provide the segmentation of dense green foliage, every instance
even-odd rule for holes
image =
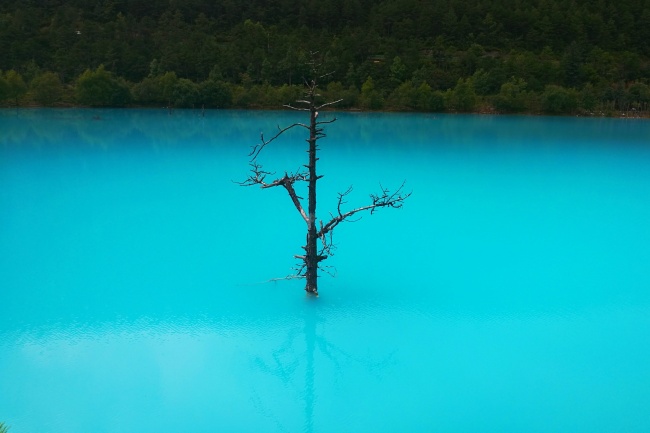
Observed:
[[[319,50],[325,69],[332,72],[326,96],[344,99],[343,106],[376,109],[571,113],[577,111],[648,110],[650,73],[650,0],[363,0],[221,0],[4,0],[0,5],[0,87],[0,100],[17,105],[34,101],[42,104],[73,103],[96,106],[151,105],[225,107],[265,107],[290,101],[299,91],[310,50]],[[47,73],[56,73],[58,82]]]
[[[78,79],[75,87],[77,99],[81,104],[92,106],[122,106],[128,104],[131,98],[129,88],[121,79],[113,77],[113,74],[105,70],[104,65],[100,65],[95,71],[85,70]]]

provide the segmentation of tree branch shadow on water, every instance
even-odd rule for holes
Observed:
[[[305,363],[303,392],[304,398],[304,432],[311,433],[315,430],[315,417],[317,413],[316,398],[317,394],[316,383],[316,354],[318,350],[334,368],[337,380],[345,375],[342,364],[351,363],[361,365],[377,379],[381,377],[380,370],[393,361],[397,350],[393,350],[381,360],[374,360],[354,355],[342,349],[329,341],[324,335],[323,329],[326,323],[326,319],[318,310],[319,306],[315,298],[307,298],[308,306],[303,312],[303,328],[293,328],[287,335],[282,345],[271,353],[271,359],[268,363],[258,355],[253,361],[256,367],[264,373],[271,375],[280,379],[283,384],[288,385],[293,384],[297,390],[303,385],[299,383],[300,367],[304,358]],[[289,431],[264,403],[262,398],[255,392],[253,398],[253,402],[262,415],[273,420],[279,431]],[[294,347],[299,343],[301,335],[304,337],[305,348],[303,353]]]

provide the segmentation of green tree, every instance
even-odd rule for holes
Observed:
[[[300,100],[303,94],[302,90],[302,86],[284,84],[277,89],[277,95],[278,103],[284,105],[293,103],[298,100]]]
[[[636,82],[629,87],[627,92],[629,96],[628,97],[634,109],[639,110],[647,111],[650,103],[650,86],[640,82]]]
[[[254,99],[258,105],[265,107],[278,107],[282,105],[281,100],[279,96],[278,88],[272,86],[268,83],[262,83],[254,86],[251,90],[254,95]]]
[[[199,90],[197,85],[189,79],[181,78],[176,83],[173,90],[173,94],[174,106],[184,108],[194,107],[199,98]]]
[[[273,69],[271,62],[265,57],[261,65],[260,72],[260,81],[269,83],[272,79]]]
[[[231,106],[233,97],[231,89],[227,84],[220,80],[209,79],[199,84],[199,101],[207,107],[212,108],[227,108]]]
[[[420,85],[416,90],[415,105],[418,110],[430,112],[439,112],[444,111],[445,105],[444,98],[441,92],[432,90],[431,86],[425,82]]]
[[[94,71],[88,69],[77,79],[76,92],[77,100],[82,104],[92,106],[124,106],[132,100],[129,88],[123,80],[114,77],[112,73],[106,71],[102,64]]]
[[[580,92],[579,97],[579,107],[584,110],[591,111],[597,108],[598,103],[598,99],[596,91],[594,87],[591,83],[587,83]]]
[[[584,75],[583,61],[584,57],[582,48],[575,41],[568,46],[562,59],[562,66],[564,74],[564,83],[569,87],[577,88],[584,82]]]
[[[163,71],[160,62],[156,59],[154,59],[150,62],[149,67],[149,77],[157,77],[161,75],[162,75]]]
[[[58,75],[52,72],[44,72],[33,79],[31,83],[31,88],[34,100],[39,103],[46,106],[50,106],[59,101],[60,101],[63,93],[63,87]]]
[[[163,97],[162,90],[160,86],[159,77],[146,77],[141,82],[134,85],[132,89],[132,94],[134,99],[137,103],[145,105],[156,104],[165,102]]]
[[[477,102],[477,98],[471,78],[465,79],[460,78],[458,81],[454,89],[447,92],[447,107],[453,110],[464,112],[471,112],[475,107]]]
[[[378,110],[384,107],[384,101],[383,97],[379,91],[375,87],[373,78],[369,76],[363,84],[361,90],[360,100],[362,108],[373,110]]]
[[[353,85],[348,86],[347,89],[340,81],[335,81],[328,83],[325,93],[324,94],[326,99],[331,100],[339,100],[341,101],[336,105],[342,108],[348,108],[356,105],[359,98],[359,90]],[[293,101],[300,99],[296,97]]]
[[[629,102],[629,95],[626,90],[624,82],[617,82],[619,83],[614,83],[607,87],[603,93],[603,99],[609,103],[608,109],[623,110],[627,110]]]
[[[619,77],[626,80],[634,80],[642,78],[641,69],[641,60],[639,55],[635,53],[628,51],[624,51],[621,55],[620,66],[620,70]]]
[[[510,80],[502,85],[499,94],[494,97],[493,101],[496,109],[503,112],[522,112],[526,107],[527,95],[525,91],[527,84],[523,79],[512,77]]]
[[[340,100],[344,99],[344,95],[345,89],[344,85],[339,81],[330,81],[327,85],[324,95],[325,99],[330,100]],[[298,100],[299,98],[291,100],[291,102]]]
[[[398,86],[388,97],[386,102],[388,106],[392,109],[403,110],[413,108],[415,107],[415,102],[416,92],[411,81],[406,81]]]
[[[650,44],[647,43],[650,39],[650,7],[646,6],[643,11],[638,21],[637,29],[635,34],[637,41],[637,45],[642,52],[647,56],[650,56]]]
[[[9,86],[2,73],[2,71],[0,71],[0,101],[3,101],[9,97]]]
[[[507,80],[504,68],[496,67],[486,71],[482,69],[480,69],[473,74],[472,79],[474,85],[475,91],[478,95],[490,95],[498,93],[502,85]]]
[[[455,38],[457,32],[458,26],[458,17],[452,5],[442,19],[442,27],[443,33],[449,37]]]
[[[24,81],[22,77],[19,73],[14,70],[10,70],[5,73],[5,77],[4,77],[8,87],[7,94],[7,98],[13,100],[16,106],[20,105],[19,104],[19,100],[27,91],[27,86]]]
[[[578,106],[578,93],[574,90],[570,90],[560,86],[554,85],[547,85],[541,99],[543,112],[550,114],[569,114],[575,112]]]
[[[394,85],[398,85],[406,79],[407,75],[407,69],[399,56],[395,56],[391,65],[390,70],[390,77]]]
[[[166,103],[168,107],[172,107],[175,99],[175,91],[178,78],[175,72],[167,72],[157,78],[157,82],[160,94],[161,100],[160,102]]]
[[[478,40],[484,45],[494,45],[500,43],[500,34],[503,30],[502,24],[496,22],[492,13],[488,12],[485,16],[480,25],[479,30]]]

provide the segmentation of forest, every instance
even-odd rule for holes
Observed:
[[[3,0],[0,4],[0,106],[55,106],[207,108],[276,108],[300,98],[313,51],[329,76],[322,86],[322,97],[332,100],[341,99],[340,109],[450,112],[523,113],[599,115],[649,115],[650,92],[650,0],[166,0]]]

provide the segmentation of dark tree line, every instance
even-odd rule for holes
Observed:
[[[6,0],[0,3],[0,70],[4,70],[0,96],[5,104],[25,102],[48,104],[64,102],[107,106],[171,104],[177,106],[249,107],[272,106],[292,101],[307,71],[308,47],[320,47],[326,69],[335,71],[325,89],[331,99],[343,98],[345,106],[358,108],[436,111],[562,112],[606,110],[647,110],[650,97],[650,0],[572,0],[306,0],[247,0],[96,0]],[[87,100],[82,79],[98,72],[108,83],[100,89],[114,88],[120,95]],[[19,75],[27,87],[18,97],[6,96],[17,92],[8,82],[7,70]]]

